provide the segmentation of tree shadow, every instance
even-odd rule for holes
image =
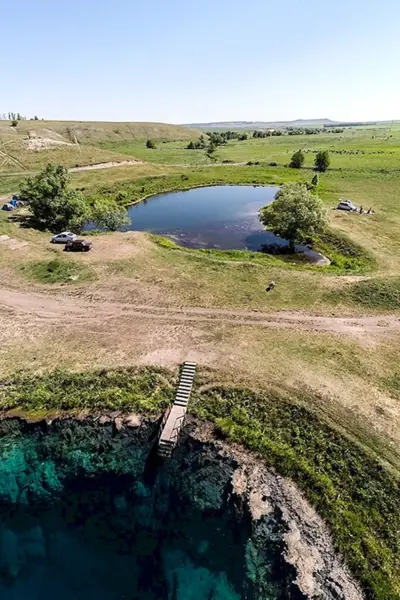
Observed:
[[[31,228],[36,229],[42,231],[46,231],[46,226],[42,223],[34,218],[32,215],[22,214],[14,214],[8,217],[8,221],[11,223],[18,224],[22,228],[27,228],[25,229]]]

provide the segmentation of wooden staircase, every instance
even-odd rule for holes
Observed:
[[[178,441],[180,431],[183,425],[186,414],[195,375],[197,363],[192,362],[185,362],[182,369],[175,400],[172,406],[168,408],[165,414],[161,425],[158,446],[158,454],[162,459],[170,458],[175,447]]]

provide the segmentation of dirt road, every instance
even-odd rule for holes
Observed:
[[[95,301],[67,296],[54,296],[10,290],[2,288],[0,292],[0,308],[18,314],[24,313],[33,319],[66,324],[102,321],[119,319],[164,320],[179,322],[204,322],[220,324],[240,325],[273,328],[296,329],[306,331],[322,331],[358,336],[364,334],[385,335],[400,333],[400,315],[395,315],[360,317],[336,317],[316,316],[300,313],[283,311],[271,313],[265,313],[254,311],[211,309],[212,308],[180,307],[173,308],[151,305],[140,305]]]
[[[105,169],[126,166],[138,165],[143,164],[143,161],[135,160],[127,160],[125,161],[100,163],[71,168],[70,167],[69,172],[75,172]]]

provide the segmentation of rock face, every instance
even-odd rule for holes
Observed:
[[[153,452],[159,425],[136,416],[124,420],[120,417],[76,421],[55,419],[50,425],[43,422],[31,424],[18,420],[0,420],[0,599],[5,600],[69,600],[73,598],[104,600],[130,599],[159,600],[241,600],[271,600],[316,598],[358,600],[363,597],[334,551],[326,528],[291,483],[266,470],[250,456],[237,449],[204,440],[204,427],[187,426],[171,461],[159,463]]]

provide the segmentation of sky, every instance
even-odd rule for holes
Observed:
[[[300,118],[329,118],[340,121],[400,119],[400,1],[394,0],[175,0],[19,0],[17,11],[11,3],[2,7],[2,62],[0,70],[0,113],[11,111],[47,119],[127,121],[151,121],[182,123],[240,120],[290,120]]]

